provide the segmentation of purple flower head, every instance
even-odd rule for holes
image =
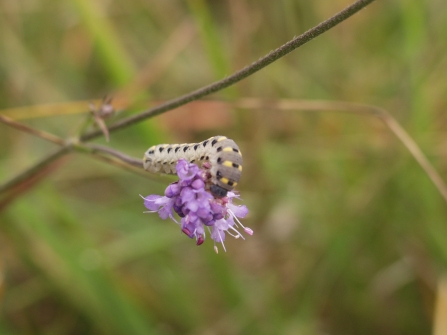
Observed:
[[[244,238],[237,228],[242,228],[248,235],[252,235],[253,231],[250,228],[244,227],[238,218],[244,218],[248,212],[247,206],[238,206],[233,204],[233,199],[240,199],[234,192],[228,192],[226,197],[222,198],[216,198],[208,191],[209,183],[209,164],[204,163],[201,170],[196,164],[190,163],[183,159],[181,159],[177,162],[176,169],[179,181],[171,184],[165,189],[165,196],[154,195],[150,195],[144,198],[144,205],[151,212],[157,212],[162,219],[170,218],[175,222],[180,225],[182,232],[191,238],[196,238],[196,245],[200,245],[204,242],[207,230],[215,244],[214,248],[217,253],[218,250],[215,242],[221,243],[226,252],[225,246],[223,243],[227,234],[237,238]],[[174,211],[181,219],[179,224],[174,217]]]

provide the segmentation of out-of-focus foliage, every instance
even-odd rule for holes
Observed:
[[[220,133],[236,140],[244,155],[244,171],[239,190],[251,213],[244,222],[256,232],[245,241],[228,240],[226,253],[215,254],[209,239],[199,248],[172,223],[146,213],[139,195],[162,193],[167,181],[157,177],[148,179],[77,154],[71,155],[48,176],[6,206],[0,212],[1,334],[427,334],[432,331],[437,279],[447,270],[447,206],[414,159],[379,120],[353,114],[286,111],[268,108],[254,110],[225,108],[206,101],[187,111],[175,111],[112,134],[110,146],[139,158],[149,146],[161,142],[199,141]],[[87,101],[111,93],[126,107],[123,115],[141,111],[145,106],[189,92],[239,69],[343,8],[351,1],[246,1],[164,0],[148,1],[30,0],[20,1],[0,0],[0,112],[30,125],[65,137],[72,136],[88,114]],[[389,110],[416,140],[443,176],[447,175],[446,129],[447,89],[447,8],[443,1],[401,0],[388,2],[378,1],[347,21],[260,72],[212,98],[235,100],[246,97],[269,99],[331,99],[373,104]],[[55,146],[0,124],[0,182],[6,181],[54,150]],[[60,102],[57,108],[37,106]],[[11,110],[25,105],[32,108]]]

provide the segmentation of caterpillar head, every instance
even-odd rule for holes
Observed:
[[[213,195],[217,198],[222,198],[226,196],[228,191],[229,190],[227,190],[220,186],[214,184],[210,186],[210,190]]]

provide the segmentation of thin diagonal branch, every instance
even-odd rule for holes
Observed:
[[[108,164],[111,165],[121,168],[125,170],[142,176],[149,179],[153,179],[157,180],[155,175],[150,174],[140,168],[135,167],[114,157],[110,157],[102,154],[101,152],[97,151],[91,151],[93,152],[89,153],[89,157]]]
[[[122,161],[127,163],[128,164],[139,168],[143,168],[143,163],[142,159],[138,159],[133,157],[131,157],[121,152],[105,146],[99,145],[84,145],[81,147],[85,148],[90,149],[92,153],[99,152],[103,152],[116,157]]]
[[[447,187],[444,181],[417,144],[409,134],[405,130],[387,111],[380,116],[383,121],[395,135],[404,145],[419,164],[431,180],[447,203]]]
[[[250,65],[235,73],[221,80],[174,99],[136,115],[121,120],[113,124],[108,127],[109,131],[112,132],[124,128],[180,106],[221,90],[238,82],[265,67],[318,36],[345,20],[375,0],[359,0],[327,20],[321,23],[283,45]],[[98,137],[102,134],[100,131],[93,131],[82,136],[80,140],[85,141]]]
[[[61,138],[50,133],[33,128],[26,125],[13,120],[10,118],[6,116],[0,114],[0,122],[1,122],[19,130],[28,133],[46,140],[51,142],[62,146],[65,145],[65,141]]]
[[[143,170],[143,163],[142,159],[138,159],[133,157],[128,156],[121,152],[101,145],[83,144],[78,143],[74,145],[74,149],[85,154],[87,154],[92,158],[121,168],[126,170],[140,175],[145,178],[155,180],[153,181],[166,182],[170,181],[172,180],[163,175],[156,175]]]

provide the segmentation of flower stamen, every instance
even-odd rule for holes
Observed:
[[[218,232],[220,239],[221,244],[222,242],[222,246],[225,252],[226,252],[226,248],[225,247],[224,242],[221,235],[220,234],[219,230]]]
[[[234,227],[230,227],[231,229],[237,232],[237,235],[233,235],[232,233],[228,232],[229,234],[236,238],[239,238],[240,237],[245,240],[244,236],[236,229]]]
[[[251,228],[247,227],[244,226],[236,216],[232,210],[230,209],[228,209],[228,211],[244,230],[247,234],[252,235],[253,235],[253,230]]]

